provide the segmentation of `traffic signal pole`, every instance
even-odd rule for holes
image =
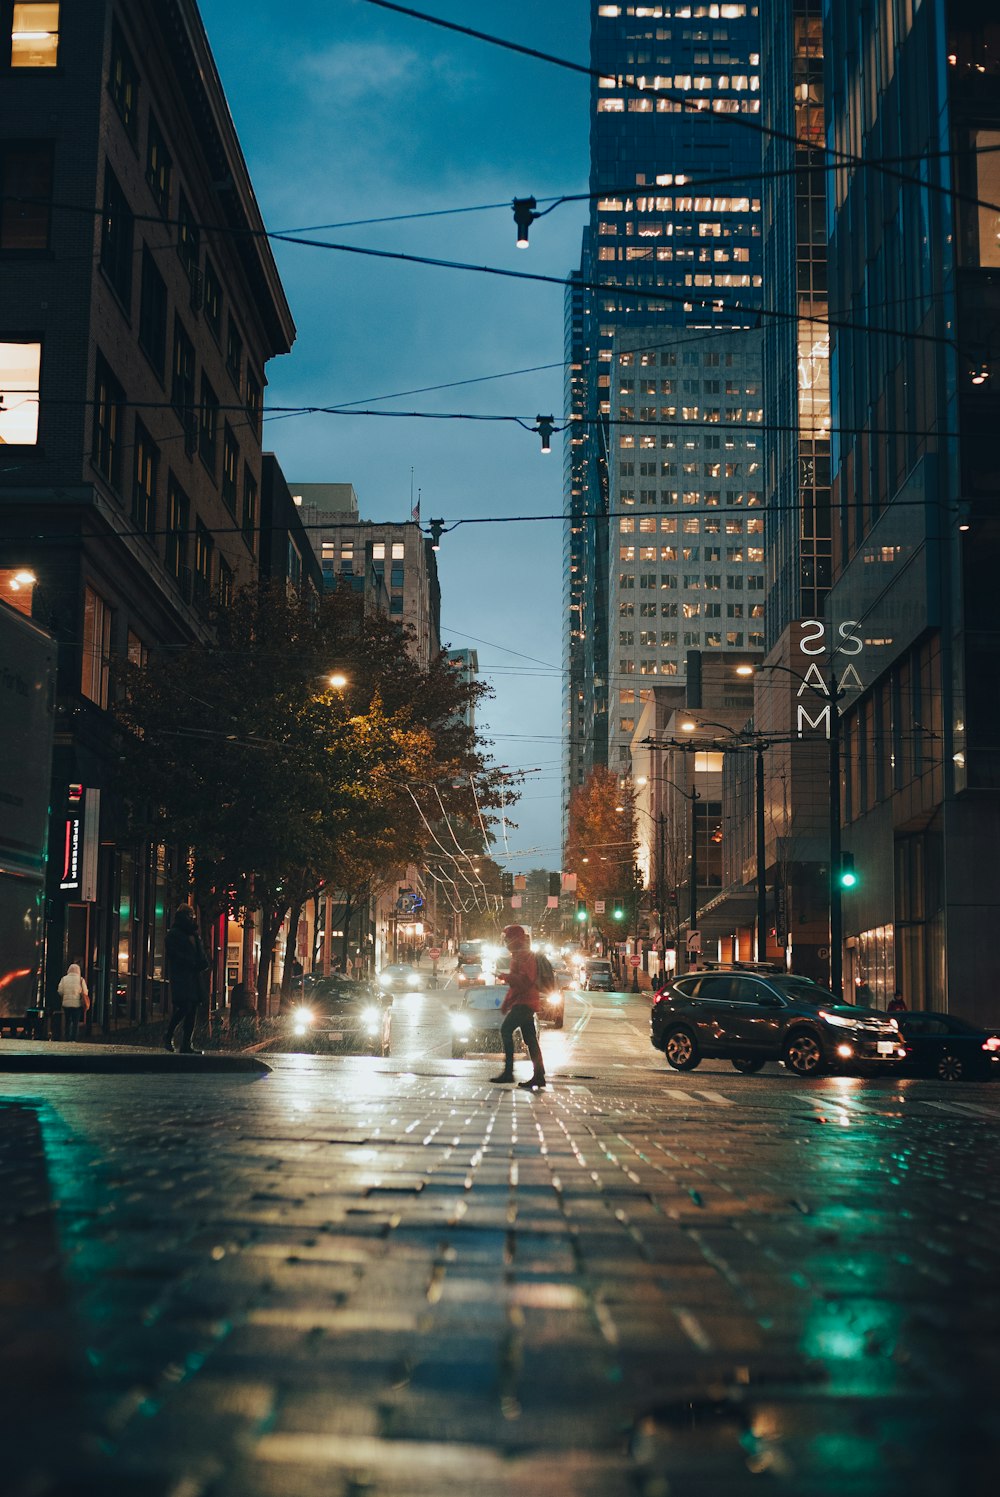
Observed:
[[[842,848],[841,843],[840,749],[841,737],[838,687],[834,670],[831,665],[829,680],[830,708],[829,760],[829,830],[830,852],[829,881],[830,929],[830,987],[835,996],[843,998],[843,935],[842,890],[840,881]]]

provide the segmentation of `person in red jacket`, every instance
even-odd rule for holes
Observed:
[[[533,1074],[530,1079],[519,1084],[522,1089],[535,1090],[546,1086],[544,1065],[538,1041],[536,1019],[540,1001],[536,960],[530,949],[528,937],[520,925],[511,925],[504,930],[503,939],[511,955],[508,991],[501,1007],[504,1017],[500,1030],[505,1059],[504,1070],[491,1080],[499,1084],[513,1083],[514,1079],[513,1059],[515,1030],[519,1029],[533,1063]]]

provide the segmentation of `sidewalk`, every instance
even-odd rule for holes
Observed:
[[[272,1069],[253,1054],[215,1051],[188,1054],[168,1053],[162,1048],[106,1042],[63,1042],[5,1039],[0,1042],[0,1072],[108,1074],[181,1072],[186,1073],[267,1074]]]

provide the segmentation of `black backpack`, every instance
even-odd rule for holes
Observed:
[[[536,979],[539,992],[543,994],[554,990],[557,986],[553,967],[547,956],[540,952],[535,952],[536,970]]]

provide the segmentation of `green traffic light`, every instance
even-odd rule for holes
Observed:
[[[613,918],[618,921],[624,919],[624,910],[620,907],[616,907],[613,912]]]
[[[846,870],[841,873],[840,880],[841,887],[847,889],[856,887],[858,883],[858,878],[856,873],[851,870]]]
[[[587,919],[587,914],[586,910],[579,910],[576,915],[577,921],[581,922],[585,922]]]

